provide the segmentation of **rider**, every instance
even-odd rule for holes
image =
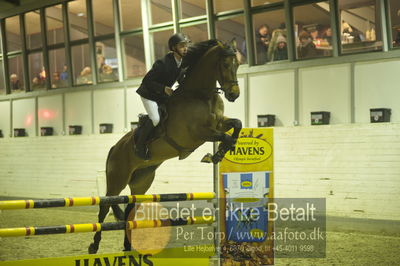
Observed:
[[[153,65],[151,69],[145,76],[142,81],[142,83],[136,92],[140,95],[145,109],[150,119],[145,122],[141,129],[136,146],[135,154],[145,160],[150,160],[150,155],[146,143],[151,132],[160,122],[160,115],[158,109],[158,105],[165,103],[173,91],[171,88],[181,74],[181,65],[183,57],[186,55],[189,41],[187,37],[184,34],[179,33],[172,35],[169,39],[168,44],[170,52],[161,59],[157,60]]]

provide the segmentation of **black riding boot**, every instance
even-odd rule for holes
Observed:
[[[150,158],[150,154],[147,147],[146,143],[148,139],[150,134],[154,128],[152,121],[148,119],[140,130],[136,146],[135,152],[137,156],[144,160],[149,160]]]

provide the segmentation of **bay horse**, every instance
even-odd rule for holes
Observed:
[[[151,156],[151,160],[145,161],[136,156],[134,151],[135,141],[135,131],[131,131],[125,135],[110,149],[106,163],[106,175],[107,185],[106,196],[117,196],[128,184],[132,195],[138,195],[145,194],[150,187],[154,179],[156,170],[165,160],[179,156],[179,159],[183,159],[205,142],[210,142],[220,141],[218,149],[214,155],[207,154],[202,161],[217,163],[221,161],[227,151],[233,149],[242,127],[241,121],[223,116],[224,105],[216,84],[217,80],[220,85],[225,97],[228,101],[233,102],[239,97],[240,91],[236,74],[239,64],[236,54],[236,50],[229,44],[224,44],[217,40],[209,40],[191,45],[182,63],[187,69],[185,77],[179,87],[168,100],[166,107],[168,116],[162,126],[156,127],[155,136],[148,145]],[[135,206],[129,203],[124,213],[117,204],[112,206],[115,217],[120,220],[126,220],[130,210]],[[93,254],[97,252],[101,238],[101,231],[95,233],[94,240],[89,247],[89,253]],[[99,223],[103,222],[111,206],[100,206],[98,217]],[[125,235],[125,250],[130,250],[130,245]],[[225,133],[232,128],[234,129],[232,135]]]

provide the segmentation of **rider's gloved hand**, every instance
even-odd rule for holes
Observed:
[[[173,91],[170,87],[165,87],[165,89],[164,90],[167,95],[170,96],[172,95]]]

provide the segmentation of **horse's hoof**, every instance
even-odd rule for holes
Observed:
[[[206,163],[212,163],[212,154],[208,153],[202,158],[201,162]]]
[[[217,164],[222,161],[223,157],[224,156],[220,156],[217,152],[211,159],[213,164]]]
[[[98,250],[98,246],[97,248],[94,243],[91,243],[88,249],[88,253],[91,254],[96,254]]]

